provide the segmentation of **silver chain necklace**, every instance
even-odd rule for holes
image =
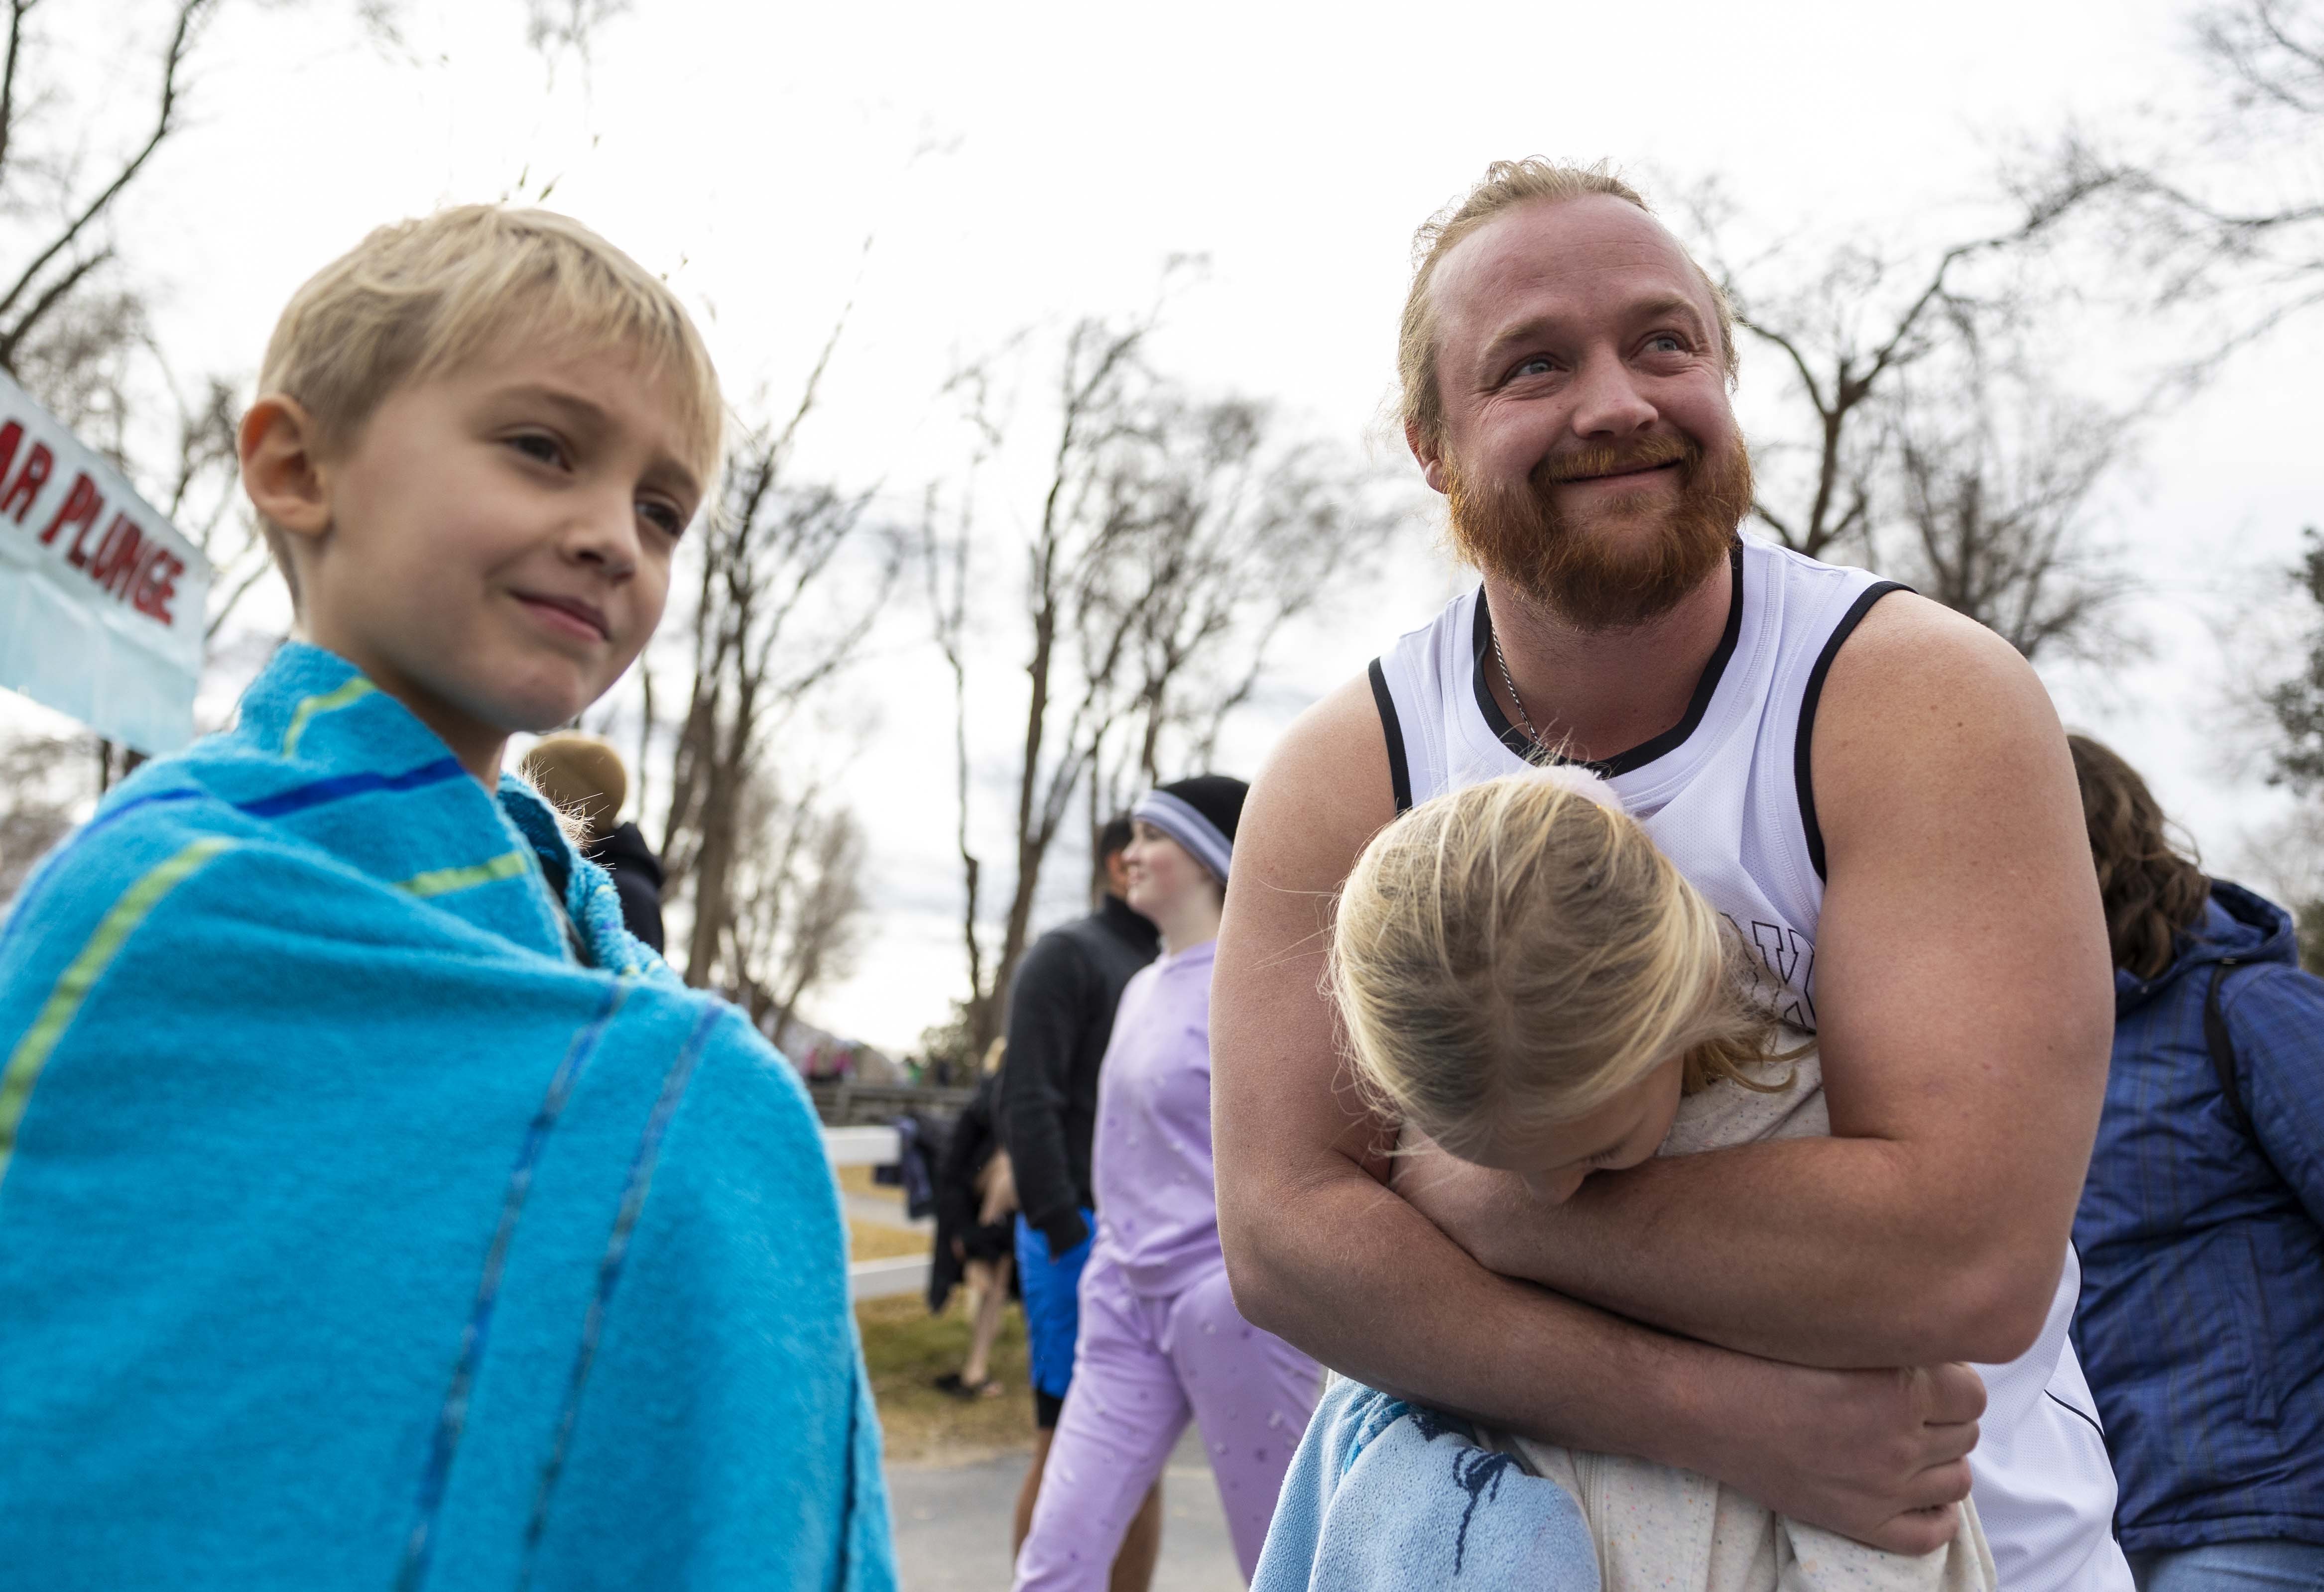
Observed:
[[[1554,757],[1554,750],[1531,719],[1515,686],[1496,628],[1489,631],[1491,646],[1511,702],[1516,708],[1525,732],[1541,753]]]

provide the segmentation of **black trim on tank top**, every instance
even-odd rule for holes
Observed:
[[[1400,815],[1414,806],[1409,769],[1400,722],[1380,659],[1375,657],[1369,666],[1368,673],[1387,746],[1396,811]]]
[[[1572,761],[1608,778],[1639,768],[1682,746],[1702,721],[1738,642],[1744,603],[1743,548],[1738,541],[1731,553],[1732,589],[1729,612],[1720,640],[1700,676],[1683,719],[1669,730],[1609,759],[1594,760],[1555,759],[1560,762]],[[1474,658],[1473,684],[1476,697],[1489,728],[1508,750],[1529,762],[1539,762],[1544,753],[1523,730],[1510,723],[1491,691],[1486,667],[1493,637],[1486,596],[1480,589],[1472,636]]]
[[[1912,590],[1899,582],[1883,581],[1875,583],[1857,597],[1827,640],[1810,673],[1803,695],[1795,742],[1795,785],[1808,855],[1819,879],[1826,878],[1826,857],[1812,792],[1811,750],[1813,725],[1822,686],[1838,650],[1877,600],[1893,592]]]

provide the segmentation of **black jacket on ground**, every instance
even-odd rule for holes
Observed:
[[[1097,913],[1044,934],[1027,952],[1015,975],[1009,1008],[1001,1099],[1001,1131],[1011,1155],[1019,1206],[1028,1224],[1043,1232],[1054,1254],[1072,1248],[1087,1234],[1079,1209],[1092,1205],[1091,1159],[1100,1070],[1122,990],[1131,977],[1159,953],[1158,933],[1148,921],[1110,893]]]
[[[624,823],[584,850],[585,857],[607,870],[619,895],[628,931],[659,952],[665,950],[660,894],[664,879],[663,869],[634,823]]]

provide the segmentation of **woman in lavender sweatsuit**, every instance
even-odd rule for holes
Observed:
[[[1246,1580],[1254,1570],[1284,1477],[1320,1391],[1320,1367],[1297,1349],[1243,1321],[1232,1303],[1217,1231],[1210,1122],[1209,999],[1214,946],[1244,782],[1204,775],[1149,791],[1132,809],[1137,836],[1128,851],[1130,905],[1159,926],[1164,953],[1125,988],[1102,1070],[1093,1169],[1099,1230],[1082,1283],[1075,1367],[1015,1578],[1017,1589],[1102,1588],[1126,1527],[1191,1417],[1198,1423]]]

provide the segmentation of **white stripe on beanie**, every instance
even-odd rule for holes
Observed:
[[[1182,798],[1158,788],[1140,796],[1131,809],[1131,816],[1167,834],[1223,883],[1228,878],[1232,843],[1210,818]]]

